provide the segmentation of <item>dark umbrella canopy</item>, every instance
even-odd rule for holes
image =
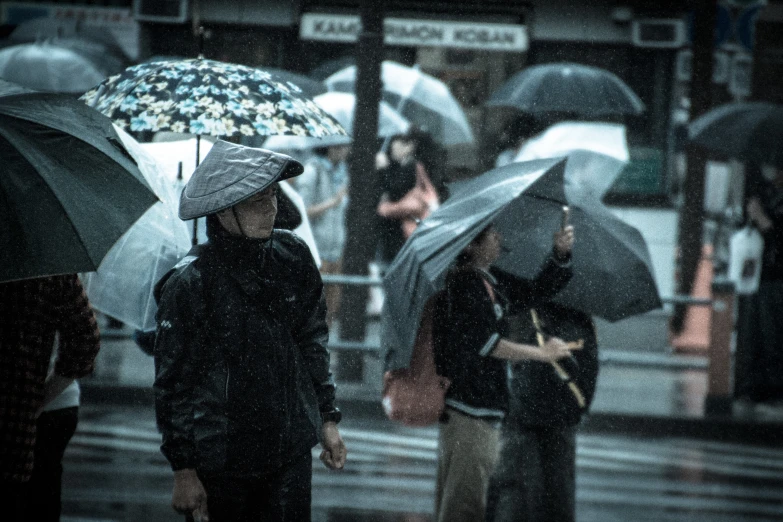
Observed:
[[[420,224],[395,258],[383,282],[386,298],[381,319],[381,347],[391,355],[388,359],[392,369],[407,367],[424,305],[443,285],[446,272],[456,257],[482,230],[512,208],[525,206],[541,198],[558,208],[565,202],[563,183],[565,161],[556,158],[509,164],[466,182],[439,208]]]
[[[726,104],[709,111],[689,124],[688,131],[690,140],[694,143],[714,151],[722,156],[736,159],[745,162],[774,165],[783,169],[783,106],[762,102],[748,102]]]
[[[628,85],[611,72],[600,68],[573,63],[564,62],[538,65],[528,67],[511,77],[507,82],[491,95],[485,105],[494,106],[513,107],[527,113],[574,113],[587,117],[595,117],[613,115],[639,115],[645,110],[644,104]]]
[[[117,239],[157,200],[121,143],[109,120],[70,96],[30,92],[0,80],[0,156],[4,160],[0,175],[0,281],[5,281],[66,273],[94,271]]]
[[[620,220],[581,187],[567,184],[566,194],[570,210],[570,222],[575,228],[576,239],[572,253],[573,276],[566,287],[554,298],[554,302],[614,321],[662,307],[654,278],[654,271],[647,245],[638,230]],[[496,228],[502,234],[506,251],[494,264],[498,267],[522,278],[533,279],[552,248],[552,234],[559,226],[562,208],[549,202],[536,200],[526,204],[512,207],[495,221]]]

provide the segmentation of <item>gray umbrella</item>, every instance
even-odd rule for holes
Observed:
[[[525,112],[534,113],[573,113],[588,117],[615,115],[640,115],[645,109],[644,104],[628,85],[611,72],[600,68],[573,63],[562,62],[539,65],[528,67],[511,77],[507,82],[491,95],[485,105],[494,106],[513,107]]]
[[[383,282],[386,298],[381,319],[381,346],[390,356],[388,360],[392,369],[407,367],[424,305],[443,285],[446,272],[459,253],[486,227],[512,208],[525,206],[538,199],[546,200],[558,209],[565,201],[563,182],[565,161],[561,159],[545,159],[510,164],[463,183],[445,203],[429,217],[422,222],[395,258]]]
[[[572,258],[573,277],[565,288],[554,297],[554,302],[614,321],[662,307],[657,289],[650,255],[646,243],[638,230],[620,220],[582,186],[567,183],[565,188],[566,198],[570,207],[570,223],[574,226],[576,234]],[[533,279],[552,249],[552,232],[559,227],[562,212],[560,206],[544,201],[533,200],[526,204],[512,207],[495,221],[495,226],[502,236],[507,251],[494,264],[499,268],[524,279]]]
[[[741,161],[763,164],[768,163],[783,169],[783,106],[762,102],[746,102],[725,104],[706,113],[689,124],[688,129],[689,137],[692,142],[712,150],[725,157],[735,158]]]

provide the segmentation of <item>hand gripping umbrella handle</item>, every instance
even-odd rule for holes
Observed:
[[[552,361],[550,363],[561,380],[566,383],[571,392],[578,404],[580,408],[584,409],[586,406],[586,401],[582,392],[572,378],[558,362]],[[539,347],[543,347],[545,343],[544,335],[539,318],[535,310],[531,308],[531,315],[536,332],[536,335]]]

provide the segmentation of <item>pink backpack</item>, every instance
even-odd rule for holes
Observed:
[[[436,295],[426,303],[414,345],[410,367],[386,372],[384,376],[382,399],[383,408],[389,419],[410,426],[426,426],[436,423],[443,413],[445,396],[450,384],[450,380],[437,374],[434,357],[433,344],[433,312]]]

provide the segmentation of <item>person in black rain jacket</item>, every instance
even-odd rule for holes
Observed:
[[[560,360],[559,364],[573,380],[585,401],[582,407],[567,382],[560,378],[551,365],[533,361],[520,361],[510,366],[509,411],[501,433],[501,456],[490,485],[487,520],[493,522],[507,522],[519,520],[549,522],[572,522],[575,518],[575,481],[576,429],[583,415],[589,410],[595,391],[599,368],[597,338],[592,317],[580,311],[548,301],[534,306],[545,337],[554,336],[568,342],[582,342],[582,348],[572,351],[572,358]],[[536,329],[528,308],[510,319],[512,338],[524,342],[536,343]]]
[[[302,165],[287,156],[219,141],[192,176],[180,200],[180,219],[192,219],[206,214],[209,242],[194,249],[159,284],[159,305],[154,355],[156,368],[155,391],[157,424],[163,436],[162,450],[175,472],[172,507],[184,514],[213,522],[251,520],[305,521],[310,519],[311,449],[319,440],[324,448],[320,458],[329,468],[342,468],[347,454],[336,425],[341,415],[334,405],[335,387],[329,368],[323,287],[317,267],[306,244],[291,232],[272,229],[277,209],[277,181],[302,173]]]

